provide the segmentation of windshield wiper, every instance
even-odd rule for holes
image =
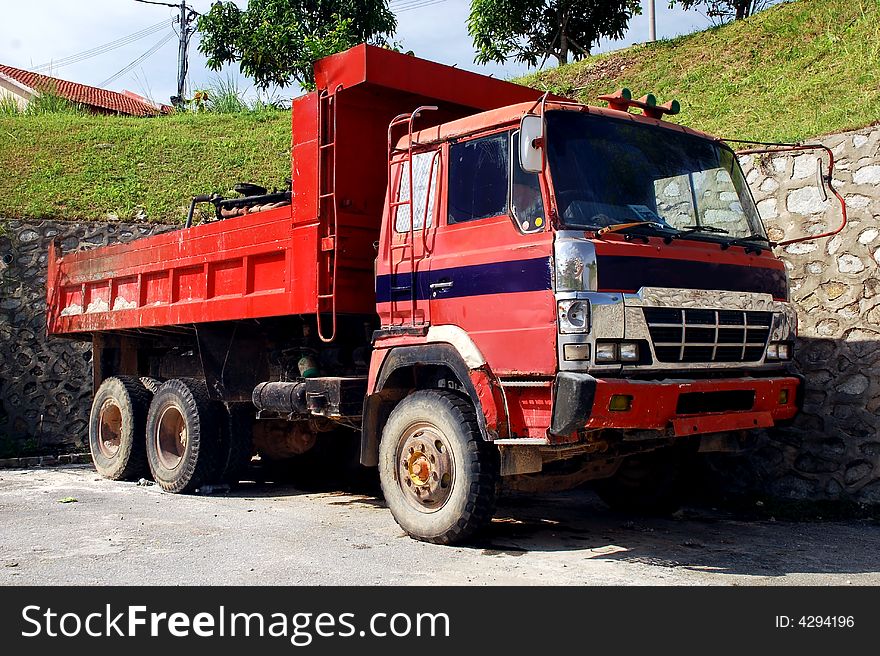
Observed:
[[[597,232],[597,236],[602,236],[609,233],[618,232],[624,232],[630,229],[638,227],[648,226],[665,230],[676,230],[667,224],[655,221],[635,221],[637,222],[632,222],[613,224],[602,228]]]
[[[729,234],[729,231],[724,229],[706,225],[690,225],[688,226],[683,226],[680,230],[679,237],[683,234],[688,234],[698,232],[704,232],[716,234]]]
[[[774,244],[772,241],[765,236],[753,233],[745,237],[732,239],[724,243],[723,248],[728,248],[733,245],[741,246],[745,248],[746,253],[754,249],[758,255],[762,252],[760,251],[765,248],[769,250]],[[766,243],[766,247],[753,243],[757,241]]]

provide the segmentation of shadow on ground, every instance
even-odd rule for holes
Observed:
[[[826,519],[816,516],[798,521],[774,518],[764,509],[749,509],[742,505],[690,503],[670,517],[642,517],[611,512],[590,489],[583,489],[564,493],[535,495],[515,494],[502,496],[493,523],[468,545],[454,547],[477,551],[486,556],[521,556],[526,554],[571,552],[588,558],[612,560],[661,568],[682,568],[710,573],[776,577],[794,573],[845,574],[880,572],[880,557],[875,546],[880,543],[880,523],[876,518]],[[329,505],[368,509],[385,509],[377,484],[368,477],[345,489],[330,483],[303,485],[285,479],[244,484],[227,494],[251,498],[321,493]]]

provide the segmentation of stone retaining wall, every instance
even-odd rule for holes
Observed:
[[[7,456],[56,453],[83,448],[92,391],[91,372],[91,352],[89,344],[56,338],[47,340],[45,320],[46,308],[46,267],[48,250],[52,240],[58,238],[65,253],[132,239],[168,230],[168,226],[126,223],[78,223],[47,221],[0,221],[0,458]]]
[[[795,244],[776,250],[786,263],[791,282],[792,298],[798,309],[800,341],[796,348],[796,367],[807,378],[804,411],[791,428],[775,430],[761,437],[762,446],[741,473],[744,485],[755,484],[778,497],[880,503],[880,293],[878,266],[880,259],[880,128],[875,127],[821,138],[835,155],[834,186],[845,196],[850,220],[846,229],[833,238]],[[823,198],[817,182],[817,153],[782,156],[748,156],[740,158],[771,239],[779,241],[807,234],[819,234],[840,225],[839,203],[833,197]]]
[[[875,127],[822,138],[838,158],[833,181],[849,202],[850,225],[835,238],[792,245],[777,252],[785,259],[792,285],[792,296],[798,308],[800,341],[796,349],[796,368],[807,377],[804,411],[793,426],[761,434],[759,447],[748,459],[724,465],[728,478],[742,489],[758,490],[782,498],[880,503],[880,278],[876,275],[880,256],[880,128]],[[0,240],[0,432],[5,450],[51,453],[83,446],[91,391],[89,345],[45,337],[45,259],[51,238],[60,237],[64,252],[131,239],[170,228],[146,224],[87,224],[9,221]],[[822,232],[839,223],[839,211],[833,198],[823,199],[817,184],[816,154],[740,158],[772,240]]]

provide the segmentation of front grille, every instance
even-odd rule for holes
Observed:
[[[758,362],[763,355],[770,332],[772,317],[772,312],[704,309],[644,307],[643,311],[657,360],[663,362],[697,363],[702,362]]]

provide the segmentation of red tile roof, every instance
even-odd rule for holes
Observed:
[[[170,107],[162,105],[160,109],[148,103],[120,93],[52,77],[0,64],[0,73],[36,91],[47,90],[72,102],[99,108],[113,112],[135,116],[152,116],[169,111]]]

